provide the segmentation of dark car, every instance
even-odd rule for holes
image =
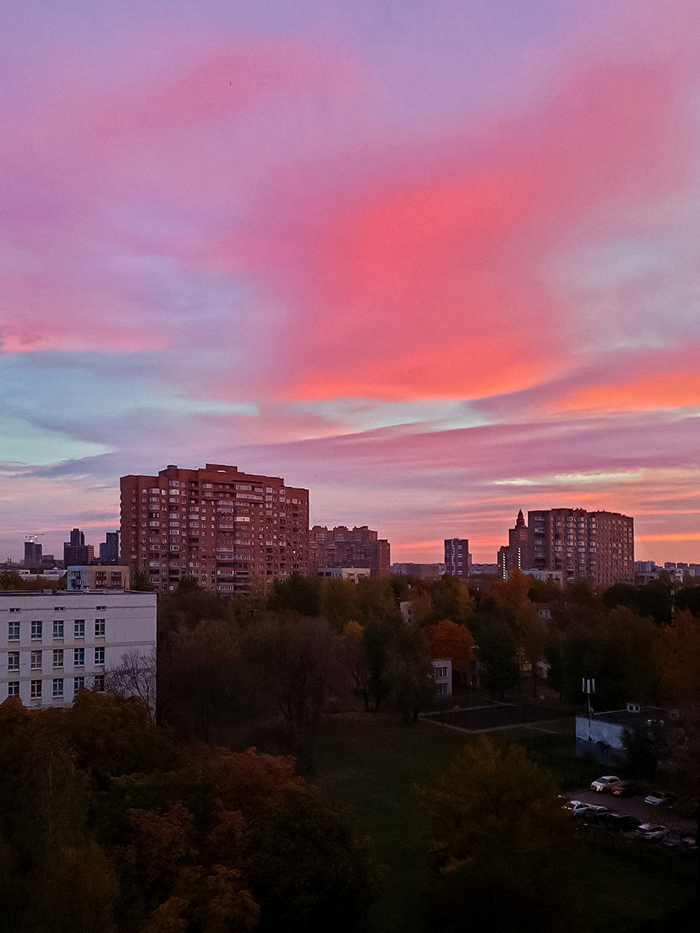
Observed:
[[[635,817],[630,815],[622,814],[615,812],[610,812],[601,816],[600,821],[605,827],[615,832],[629,832],[634,831],[641,825],[641,821]]]
[[[622,780],[611,786],[611,791],[614,795],[622,797],[634,796],[640,794],[640,788],[638,784],[632,781],[626,780]]]
[[[697,840],[695,836],[682,831],[671,831],[663,839],[661,844],[665,847],[674,851],[677,851],[683,854],[690,854],[697,853]]]
[[[593,805],[589,805],[585,808],[575,813],[578,818],[587,823],[600,823],[610,812],[609,808],[603,806]]]

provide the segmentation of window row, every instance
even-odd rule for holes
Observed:
[[[38,679],[30,681],[30,699],[41,699],[43,695],[43,681]],[[64,678],[54,678],[52,681],[52,698],[63,698],[64,694]],[[20,696],[20,681],[9,681],[7,696]],[[73,685],[74,693],[86,688],[85,676],[78,676],[73,678]],[[105,689],[104,682],[104,675],[99,674],[94,676],[94,688],[101,692]]]
[[[18,641],[20,637],[20,621],[9,621],[8,626],[8,641]],[[31,640],[39,640],[43,638],[44,622],[40,621],[31,621]],[[84,638],[86,631],[86,619],[74,620],[73,631],[74,638]],[[52,632],[53,638],[61,638],[65,636],[66,625],[63,620],[55,620],[52,624]],[[94,637],[105,637],[106,619],[94,619]]]
[[[52,649],[53,668],[63,668],[67,656],[70,657],[70,649]],[[10,651],[7,655],[7,668],[9,672],[20,670],[20,651]],[[30,670],[41,670],[43,663],[43,650],[31,650],[30,655]],[[73,667],[85,667],[85,648],[80,647],[72,649],[73,657]],[[105,665],[105,648],[101,646],[94,648],[94,665]]]

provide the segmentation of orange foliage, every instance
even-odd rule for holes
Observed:
[[[428,631],[429,649],[433,658],[442,658],[451,659],[454,670],[462,672],[467,671],[474,656],[474,639],[468,628],[457,624],[448,619],[443,619]]]

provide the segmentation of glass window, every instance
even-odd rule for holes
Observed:
[[[30,668],[33,670],[41,670],[42,666],[42,650],[32,650],[30,657]]]
[[[19,670],[20,662],[20,655],[18,651],[12,651],[8,653],[8,663],[7,665],[8,671],[15,671]]]
[[[57,679],[53,679],[53,685],[52,696],[55,698],[62,698],[64,694],[64,681],[62,677]]]
[[[105,635],[105,619],[95,619],[95,636],[100,637]]]
[[[31,638],[34,640],[41,639],[43,626],[42,625],[42,621],[31,621]]]
[[[95,689],[100,692],[104,692],[104,685],[105,679],[103,674],[95,675],[94,682]]]
[[[8,696],[19,696],[19,681],[12,681],[8,683]]]
[[[53,623],[53,638],[64,638],[64,624],[63,620],[55,620]]]
[[[42,680],[32,680],[30,683],[30,695],[31,699],[40,699],[42,695]]]
[[[74,648],[74,667],[84,667],[85,663],[85,648]]]
[[[97,665],[103,665],[105,662],[105,647],[96,647],[94,650],[94,663]]]
[[[54,669],[63,667],[64,659],[64,649],[53,649],[53,667]]]
[[[75,620],[74,625],[74,638],[85,638],[85,620]]]
[[[85,689],[85,680],[84,676],[74,677],[74,692],[76,693],[80,690]]]
[[[12,621],[8,623],[8,641],[18,641],[20,637],[20,625],[19,621]]]

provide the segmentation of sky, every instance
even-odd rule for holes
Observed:
[[[119,525],[119,476],[219,462],[310,489],[311,524],[367,524],[391,541],[394,561],[441,561],[444,537],[467,537],[474,561],[493,562],[519,510],[576,506],[634,515],[636,559],[700,561],[700,6],[686,0],[176,0],[4,0],[0,12],[0,560],[20,558],[29,533],[59,558],[70,528],[80,526],[95,545]]]

